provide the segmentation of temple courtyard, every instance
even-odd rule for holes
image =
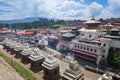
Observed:
[[[0,57],[0,80],[23,80],[23,78],[19,76],[19,74],[8,64],[4,61],[5,60]],[[30,63],[26,64],[24,64],[20,61],[22,60],[20,59],[15,58],[15,55],[12,55],[5,51],[1,45],[0,47],[0,51],[5,55],[10,58],[14,61],[15,61],[30,72],[31,74],[37,78],[37,80],[43,80],[43,69],[42,71],[34,72],[30,69]],[[96,80],[102,75],[97,74],[93,72],[87,71],[89,70],[85,70],[84,67],[80,66],[82,71],[84,72],[85,76],[85,80]],[[58,57],[56,58],[58,59],[60,66],[60,73],[64,72],[67,67],[68,69],[69,64],[68,66],[68,63],[62,60]],[[46,57],[50,54],[54,54],[53,53],[49,51],[45,51],[41,50],[41,52],[45,54],[45,58]]]

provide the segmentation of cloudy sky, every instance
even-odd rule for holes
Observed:
[[[0,0],[0,20],[4,20],[19,19],[30,17],[43,17],[47,18],[62,19],[67,19],[65,20],[74,19],[90,19],[93,14],[97,19],[102,18],[120,17],[120,0]]]

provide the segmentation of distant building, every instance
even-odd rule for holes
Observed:
[[[79,38],[82,39],[97,39],[102,37],[106,34],[105,30],[106,31],[103,27],[104,26],[100,26],[101,22],[94,19],[94,17],[90,20],[89,20],[86,22],[84,23],[88,26],[86,28],[82,28],[78,30],[80,31]]]
[[[106,41],[110,41],[106,39],[104,39],[99,41],[93,40],[84,40],[86,39],[78,41],[73,41],[73,47],[72,51],[73,51],[75,56],[78,57],[82,58],[83,59],[88,61],[95,62],[95,63],[101,59],[102,60],[106,60],[107,56],[108,56],[108,52],[110,47],[109,48],[110,43]]]
[[[118,28],[113,28],[111,29],[110,30],[110,34],[106,35],[105,38],[110,39],[111,39],[111,42],[110,47],[113,48],[115,49],[113,50],[118,49],[120,50],[120,36],[119,32],[120,32]]]
[[[59,41],[57,36],[56,36],[52,34],[48,36],[48,45],[53,48],[57,48],[56,47]]]
[[[69,52],[71,49],[71,42],[75,37],[75,35],[71,33],[67,32],[69,33],[66,33],[62,35],[60,40],[59,41],[58,45],[56,47],[57,50],[65,53],[65,52]]]

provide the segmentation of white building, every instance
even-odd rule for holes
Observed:
[[[109,49],[110,40],[108,39],[99,39],[106,35],[105,29],[101,26],[100,27],[101,22],[98,21],[93,18],[92,19],[84,23],[88,26],[85,28],[79,29],[80,33],[79,36],[77,40],[72,41],[73,44],[72,45],[73,49],[71,50],[74,52],[75,56],[88,60],[94,62],[99,62],[101,60],[105,60],[107,58]]]
[[[110,39],[111,39],[111,42],[110,47],[117,49],[120,49],[120,38],[119,29],[115,28],[112,28],[110,31],[110,35],[106,35],[105,38]]]
[[[84,59],[85,59],[89,60],[93,62],[99,61],[99,57],[101,60],[105,60],[107,58],[109,49],[110,47],[109,46],[110,44],[108,39],[104,40],[106,39],[100,39],[99,41],[93,40],[88,40],[82,39],[84,40],[77,41],[73,41],[73,46],[72,44],[73,48],[72,51],[73,51],[75,55]]]
[[[81,28],[83,29],[79,29],[80,33],[79,35],[79,39],[92,39],[90,40],[94,39],[97,39],[102,37],[106,35],[106,32],[101,32],[95,29],[91,29]]]
[[[94,19],[94,16],[92,19],[85,22],[84,24],[88,25],[86,26],[88,27],[79,29],[80,33],[79,38],[82,39],[97,39],[102,37],[107,34],[106,33],[105,31],[107,31],[103,28],[104,27],[100,25],[101,23],[101,22]]]

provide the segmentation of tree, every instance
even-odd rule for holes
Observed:
[[[109,66],[113,66],[114,64],[113,60],[114,62],[114,48],[110,48],[108,54],[109,52],[107,59]]]
[[[116,74],[120,74],[120,51],[118,51],[114,53],[114,61],[112,62],[114,62],[115,74],[116,77]]]
[[[99,20],[100,22],[104,22],[103,18],[100,18]]]
[[[114,55],[114,61],[113,61],[115,65],[115,68],[120,69],[120,51],[117,51]]]

